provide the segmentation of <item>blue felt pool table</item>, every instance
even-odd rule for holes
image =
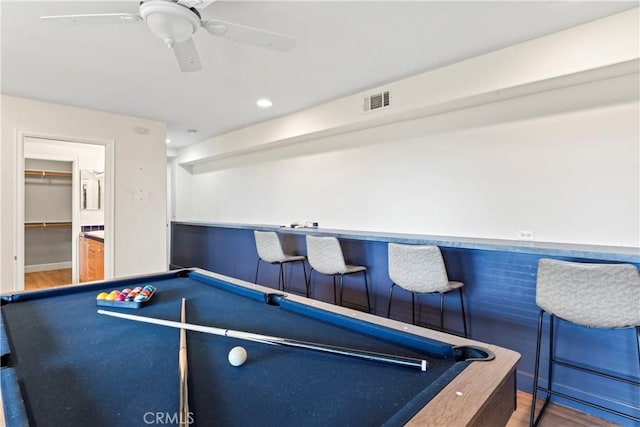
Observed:
[[[179,401],[178,351],[180,330],[97,314],[97,308],[175,321],[180,321],[181,298],[186,298],[187,322],[362,350],[426,359],[429,366],[425,372],[418,369],[294,348],[272,345],[195,332],[187,332],[189,363],[189,420],[192,425],[249,426],[335,426],[422,425],[505,425],[515,407],[515,368],[520,355],[512,351],[294,295],[201,270],[183,270],[166,273],[2,296],[2,385],[3,405],[7,425],[132,426],[176,424]],[[139,308],[95,307],[98,292],[141,286],[152,284],[157,290],[149,302]],[[226,358],[231,348],[240,345],[248,351],[248,361],[240,367],[231,366]],[[465,360],[492,356],[496,358],[486,361]]]

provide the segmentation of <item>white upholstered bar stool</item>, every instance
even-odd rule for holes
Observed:
[[[343,281],[345,275],[362,272],[364,279],[368,311],[371,312],[371,307],[369,299],[369,294],[366,270],[366,266],[361,266],[347,265],[338,239],[331,236],[316,236],[306,235],[307,255],[308,260],[311,267],[307,284],[307,297],[309,297],[311,282],[311,278],[313,271],[332,276],[334,289],[334,300],[337,305],[342,305]],[[336,292],[336,276],[340,276],[340,290],[338,299]]]
[[[258,255],[258,259],[254,283],[257,283],[258,276],[260,265],[262,261],[272,264],[279,264],[278,290],[282,284],[282,290],[285,291],[285,277],[283,265],[287,263],[298,262],[302,262],[304,277],[306,286],[307,280],[305,261],[306,257],[301,255],[289,255],[284,253],[280,240],[276,232],[255,230],[254,232],[256,247]]]
[[[638,349],[638,360],[640,366],[640,276],[636,267],[630,264],[600,264],[580,263],[548,259],[539,259],[536,287],[536,303],[541,309],[539,313],[532,401],[530,419],[530,426],[536,425],[544,413],[552,394],[623,417],[640,423],[640,418],[553,390],[553,366],[557,365],[640,387],[640,381],[599,371],[575,362],[556,358],[554,328],[557,319],[592,328],[627,328],[634,327]],[[539,386],[539,367],[544,313],[550,314],[547,388]],[[535,419],[535,409],[538,390],[546,393],[545,401],[539,415]]]
[[[444,298],[446,293],[456,290],[459,292],[464,333],[464,337],[467,337],[467,328],[462,289],[463,283],[449,280],[444,262],[439,247],[431,245],[412,245],[388,243],[388,263],[389,275],[392,281],[389,299],[387,318],[390,316],[391,305],[394,289],[396,285],[412,293],[412,321],[415,325],[415,294],[440,294],[440,330],[444,330]]]

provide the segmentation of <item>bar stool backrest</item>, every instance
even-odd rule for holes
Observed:
[[[339,241],[336,237],[324,236],[323,237],[306,235],[307,257],[309,263],[314,270],[327,275],[342,274],[346,273],[347,269],[342,250]]]
[[[431,245],[409,245],[389,243],[388,248],[388,264],[389,276],[394,283],[409,291],[423,293],[445,292],[451,290],[448,277],[443,259],[439,247]]]
[[[620,328],[640,325],[640,275],[637,268],[630,264],[601,264],[579,263],[548,259],[539,259],[536,289],[536,304],[545,311],[558,317],[584,326],[604,328]]]
[[[278,236],[276,232],[268,232],[255,230],[254,233],[257,252],[259,257],[263,260],[270,263],[278,262],[282,262],[286,257],[283,251],[283,249]]]

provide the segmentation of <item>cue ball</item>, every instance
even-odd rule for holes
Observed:
[[[238,346],[231,349],[228,356],[229,363],[233,366],[240,366],[244,364],[247,358],[247,352],[242,346]]]

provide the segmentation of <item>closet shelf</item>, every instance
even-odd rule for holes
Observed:
[[[54,221],[50,222],[33,222],[25,223],[25,228],[39,228],[60,227],[70,227],[72,226],[72,222],[63,222]]]
[[[25,176],[39,177],[43,178],[48,177],[56,177],[71,178],[72,176],[71,172],[50,171],[42,170],[25,170]]]

